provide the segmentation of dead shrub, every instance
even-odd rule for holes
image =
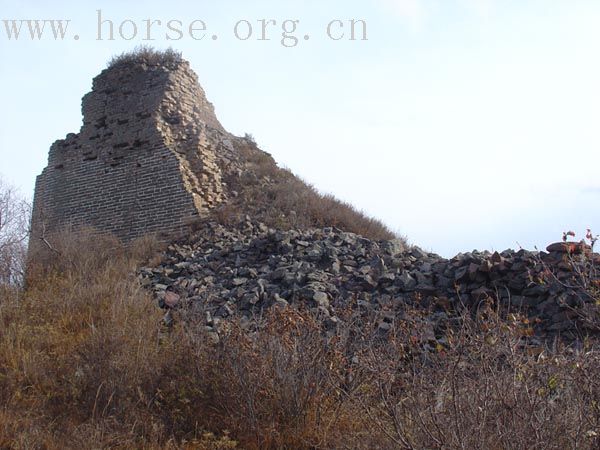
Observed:
[[[245,448],[268,449],[291,448],[334,447],[342,416],[343,399],[339,398],[329,380],[328,372],[338,366],[339,360],[333,346],[326,346],[318,321],[313,317],[290,310],[274,310],[266,315],[258,333],[250,334],[237,325],[232,326],[230,330],[221,337],[219,343],[207,348],[206,363],[199,367],[200,392],[214,428],[230,430]]]
[[[0,409],[29,418],[44,434],[44,439],[54,439],[56,448],[83,448],[79,444],[85,436],[75,432],[83,427],[105,434],[106,441],[138,442],[140,438],[148,442],[165,442],[170,437],[164,434],[159,415],[154,414],[152,400],[162,380],[162,373],[171,363],[171,356],[176,352],[169,341],[160,341],[160,312],[139,285],[133,271],[137,262],[133,253],[108,236],[89,234],[70,234],[53,239],[55,248],[43,262],[47,264],[28,280],[28,289],[19,300],[3,301],[0,308]],[[28,435],[29,430],[17,431],[8,447],[17,446],[19,441],[35,438]]]
[[[364,424],[369,427],[380,448],[498,449],[515,448],[543,448],[552,449],[575,448],[594,448],[598,444],[600,388],[593,380],[600,366],[600,356],[596,351],[576,352],[564,347],[551,354],[546,350],[524,346],[523,322],[519,320],[512,322],[503,320],[493,311],[489,311],[486,318],[476,320],[468,315],[463,316],[460,328],[447,332],[447,346],[437,348],[435,352],[420,353],[418,358],[407,358],[407,339],[392,339],[376,353],[368,349],[360,355],[361,370],[369,374],[361,389],[363,395],[356,397],[366,419]]]
[[[107,68],[113,68],[133,64],[144,64],[152,66],[156,66],[161,65],[173,68],[179,65],[183,61],[181,52],[179,52],[171,48],[163,50],[158,50],[146,45],[140,45],[133,50],[112,57],[107,64]]]
[[[26,254],[30,208],[29,204],[23,199],[15,189],[7,184],[0,177],[0,286],[17,286],[21,284],[24,274]]]

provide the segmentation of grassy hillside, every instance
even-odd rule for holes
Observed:
[[[281,229],[296,229],[319,228],[333,226],[375,240],[386,240],[400,238],[380,221],[366,215],[351,205],[328,194],[322,194],[318,190],[295,175],[289,170],[280,168],[269,154],[259,149],[251,139],[238,139],[235,144],[236,156],[243,166],[243,170],[241,174],[224,171],[226,175],[225,180],[230,191],[235,191],[236,195],[232,197],[229,203],[216,211],[216,217],[226,223],[230,220],[236,220],[239,214],[247,214],[271,227]]]
[[[483,310],[477,318],[463,317],[459,326],[448,330],[447,346],[423,353],[419,328],[420,311],[414,311],[383,337],[367,315],[358,323],[349,320],[333,338],[322,334],[319,320],[307,312],[277,308],[264,315],[260,333],[249,333],[234,319],[217,341],[200,327],[175,315],[173,327],[165,327],[160,310],[140,285],[134,271],[138,264],[154,257],[158,245],[146,239],[126,249],[112,238],[89,235],[80,237],[66,236],[56,243],[55,251],[36,257],[44,266],[31,269],[27,291],[4,288],[0,294],[0,448],[47,449],[113,448],[196,449],[427,448],[503,448],[594,449],[600,445],[600,385],[596,382],[600,367],[600,354],[588,343],[577,351],[558,346],[555,352],[530,354],[520,348],[519,339],[528,327],[519,317],[501,322],[492,310]]]

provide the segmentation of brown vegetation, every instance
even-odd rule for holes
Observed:
[[[64,236],[52,242],[55,249],[43,258],[44,270],[32,270],[27,291],[17,296],[14,291],[3,292],[0,302],[0,448],[129,448],[260,449],[343,448],[532,449],[597,448],[600,443],[600,390],[596,377],[600,369],[600,354],[589,345],[577,352],[561,347],[553,353],[530,352],[521,345],[529,326],[517,317],[501,321],[493,310],[483,308],[476,317],[466,316],[448,324],[445,347],[428,348],[428,338],[419,331],[419,311],[407,312],[404,320],[382,335],[374,319],[350,307],[336,334],[324,333],[320,320],[309,313],[286,308],[266,312],[257,329],[251,330],[234,319],[215,342],[189,312],[178,311],[173,328],[164,327],[160,312],[134,275],[137,264],[152,255],[156,247],[149,239],[124,249],[116,239],[86,234]]]
[[[239,156],[246,166],[246,170],[238,177],[232,177],[226,180],[229,186],[240,194],[233,201],[216,211],[216,215],[221,221],[236,220],[239,214],[247,214],[271,227],[282,229],[297,228],[301,229],[333,226],[375,240],[394,239],[399,237],[379,220],[369,217],[349,204],[339,200],[329,194],[323,194],[311,185],[305,182],[286,169],[279,168],[272,157],[258,148],[252,139],[247,138],[238,146]]]
[[[107,65],[108,68],[112,68],[123,65],[132,64],[144,64],[153,66],[162,65],[169,67],[175,67],[183,61],[181,52],[179,52],[171,48],[164,50],[157,50],[150,46],[140,45],[131,51],[122,53],[122,54],[113,56],[109,61]]]

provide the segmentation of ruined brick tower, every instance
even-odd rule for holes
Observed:
[[[150,232],[178,232],[195,217],[226,200],[219,160],[231,147],[232,136],[223,129],[188,63],[181,60],[150,63],[137,61],[125,61],[111,66],[94,79],[92,91],[84,96],[82,104],[83,124],[78,134],[71,134],[53,144],[49,153],[48,164],[36,181],[32,227],[35,238],[62,228],[88,226],[111,233],[124,240],[129,240]]]

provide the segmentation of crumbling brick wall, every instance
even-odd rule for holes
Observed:
[[[182,230],[194,217],[226,200],[216,153],[227,136],[188,63],[183,61],[172,66],[131,63],[108,68],[94,79],[92,91],[82,101],[83,125],[80,131],[54,143],[49,152],[48,165],[37,178],[32,223],[34,239],[68,226],[75,228],[87,226],[111,233],[126,241],[151,232],[176,232]]]

